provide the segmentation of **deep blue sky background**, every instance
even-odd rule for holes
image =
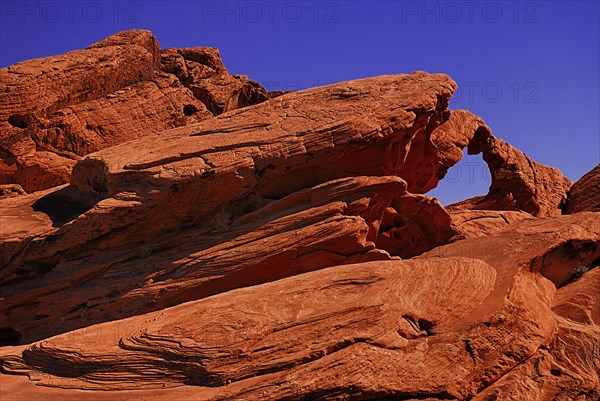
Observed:
[[[84,47],[120,30],[139,28],[152,30],[163,47],[189,47],[201,45],[218,47],[230,72],[246,74],[262,83],[268,90],[297,89],[363,77],[420,70],[447,73],[461,88],[451,103],[451,108],[466,108],[482,117],[497,136],[516,146],[537,161],[560,168],[573,181],[600,163],[600,1],[276,1],[17,1],[3,0],[0,4],[0,66],[4,67],[22,60],[53,55]],[[450,171],[446,180],[432,193],[445,203],[488,192],[489,176],[480,157],[470,157]]]

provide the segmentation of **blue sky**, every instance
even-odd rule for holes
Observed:
[[[22,60],[52,55],[84,47],[120,30],[141,28],[153,30],[162,47],[187,47],[203,45],[218,47],[230,72],[246,74],[262,83],[268,90],[297,89],[363,77],[420,70],[449,74],[461,87],[450,108],[466,108],[482,117],[497,136],[516,146],[537,161],[560,168],[570,179],[575,180],[600,162],[600,1],[222,1],[82,1],[19,1],[3,0],[0,4],[0,66],[4,67]],[[480,157],[470,157],[449,172],[448,178],[432,194],[445,203],[488,192],[489,175]]]

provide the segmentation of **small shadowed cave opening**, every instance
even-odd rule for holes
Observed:
[[[69,186],[47,195],[39,199],[32,205],[32,210],[44,213],[48,215],[52,221],[54,227],[59,227],[65,224],[91,209],[93,205],[97,203],[98,199],[82,194],[74,187]]]
[[[196,106],[189,104],[188,104],[184,106],[183,111],[184,115],[186,116],[190,116],[198,112],[198,108]]]
[[[21,333],[18,332],[12,328],[8,327],[0,327],[0,346],[12,346],[19,345],[22,337]]]
[[[448,169],[444,177],[433,190],[429,191],[426,195],[438,198],[441,204],[445,206],[478,196],[487,194],[492,183],[491,174],[488,165],[483,159],[481,153],[476,155],[467,155],[466,148],[463,152],[463,158],[455,165]]]
[[[24,115],[16,114],[12,114],[8,119],[8,123],[15,127],[23,129],[27,127],[31,122],[29,117]]]

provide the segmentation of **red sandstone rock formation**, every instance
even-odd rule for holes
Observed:
[[[166,49],[161,52],[162,58],[161,70],[176,75],[183,85],[190,89],[196,98],[202,101],[214,115],[268,100],[270,96],[261,85],[255,81],[249,80],[247,76],[241,75],[229,75],[226,68],[222,62],[218,49],[206,47],[199,47],[195,48]]]
[[[225,110],[231,110],[264,101],[269,97],[259,84],[244,77],[228,75],[216,48],[180,49],[183,66],[187,63],[190,73],[185,79],[168,56],[169,50],[161,52],[157,41],[150,32],[138,30],[116,34],[85,49],[58,56],[27,61],[0,70],[0,184],[18,183],[28,192],[50,188],[68,182],[72,166],[83,156],[100,149],[166,129],[191,124],[208,118]]]
[[[559,216],[566,205],[567,193],[572,183],[558,169],[537,163],[509,144],[493,136],[490,130],[480,118],[464,110],[452,111],[449,120],[433,132],[432,140],[440,154],[439,159],[444,172],[462,158],[462,149],[468,146],[468,154],[481,154],[491,171],[492,183],[487,195],[470,199],[452,206],[457,209],[524,211],[536,216]]]
[[[463,238],[472,238],[490,234],[503,229],[512,224],[518,221],[529,219],[533,219],[533,216],[526,212],[520,211],[475,210],[460,210],[462,209],[453,210],[453,206],[445,208],[451,217],[455,231]]]
[[[600,165],[597,165],[596,167],[586,174],[571,187],[569,194],[567,212],[569,214],[584,211],[600,211]]]
[[[0,185],[0,199],[10,197],[22,195],[23,195],[27,194],[25,192],[20,185],[16,184],[7,184],[3,185]]]
[[[2,184],[0,188],[0,395],[3,400],[43,399],[140,400],[384,399],[421,400],[595,400],[600,397],[599,358],[600,213],[596,207],[597,167],[569,190],[568,215],[562,216],[570,183],[558,170],[535,162],[493,135],[482,119],[465,110],[449,111],[446,105],[457,85],[445,75],[420,73],[369,78],[273,96],[245,77],[229,75],[216,49],[206,47],[159,50],[156,39],[147,31],[127,31],[67,55],[21,63],[1,71],[3,106],[0,130]],[[426,194],[462,156],[464,150],[482,154],[493,175],[489,193],[445,208]],[[35,100],[30,84],[40,85],[48,96]],[[67,89],[57,87],[56,76],[71,83]],[[85,71],[96,79],[88,84]]]
[[[195,125],[145,137],[92,154],[73,169],[73,186],[0,204],[0,210],[7,215],[30,214],[44,220],[34,228],[23,229],[17,223],[3,227],[5,269],[0,270],[0,281],[7,285],[2,312],[7,326],[21,336],[23,341],[33,341],[64,331],[103,321],[117,319],[244,286],[333,265],[358,261],[414,256],[448,241],[455,235],[450,218],[438,202],[423,196],[406,193],[408,185],[400,178],[383,176],[411,169],[402,162],[411,140],[426,141],[435,121],[444,117],[443,109],[454,85],[446,76],[418,74],[367,79],[290,94],[256,106],[226,114]],[[22,318],[32,294],[47,294],[47,311],[35,310],[31,318]],[[84,213],[78,217],[55,211],[59,204]],[[171,251],[167,259],[153,248]],[[405,107],[392,109],[391,104],[405,103]],[[96,305],[87,306],[87,299],[96,299]],[[112,311],[105,310],[105,303],[112,303]],[[389,158],[393,162],[381,164],[381,158]],[[365,177],[366,172],[384,177]],[[118,259],[105,257],[107,250]],[[351,160],[362,159],[360,167]],[[264,247],[273,241],[267,253]]]
[[[209,231],[202,227],[191,227],[160,236],[145,244],[122,245],[108,257],[105,251],[94,251],[92,244],[98,241],[85,236],[86,228],[94,224],[90,222],[78,228],[71,223],[58,230],[35,233],[39,239],[46,236],[46,241],[17,236],[31,226],[30,222],[18,231],[4,234],[15,240],[5,242],[5,254],[17,254],[0,273],[4,282],[18,281],[4,287],[4,302],[0,308],[5,325],[21,335],[20,341],[29,342],[69,330],[108,320],[113,320],[205,297],[234,288],[256,284],[325,267],[362,261],[391,259],[395,256],[410,257],[447,242],[454,235],[449,218],[441,206],[430,198],[405,193],[406,183],[395,177],[361,177],[333,181],[292,195],[227,224],[232,228]],[[5,213],[15,213],[16,206],[25,209],[23,196],[16,201],[3,203]],[[94,219],[110,224],[105,214],[109,209],[104,209]],[[32,307],[34,303],[42,302],[43,307]],[[116,237],[105,234],[114,243]],[[214,221],[225,218],[217,214]]]
[[[575,216],[520,222],[503,232],[444,246],[411,261],[381,261],[334,267],[270,283],[234,291],[141,316],[91,327],[28,346],[8,348],[2,357],[5,373],[26,373],[45,386],[64,388],[63,395],[75,394],[70,389],[107,390],[145,390],[140,395],[196,394],[196,399],[328,398],[402,397],[442,399],[483,399],[490,394],[507,397],[516,394],[527,400],[541,393],[549,400],[562,393],[598,395],[598,380],[593,367],[576,362],[564,354],[566,347],[583,347],[575,351],[584,361],[593,361],[593,349],[598,343],[596,276],[597,268],[572,283],[557,278],[552,264],[564,248],[575,246],[580,251],[569,261],[589,263],[600,256],[600,224],[595,213],[582,213]],[[589,303],[573,308],[572,297],[589,292]],[[551,269],[538,264],[543,258]]]

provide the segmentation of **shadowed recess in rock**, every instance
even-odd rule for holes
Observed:
[[[74,219],[78,216],[90,210],[98,200],[91,196],[79,192],[75,187],[68,186],[55,192],[50,193],[34,202],[31,207],[35,211],[46,213],[52,221],[54,227],[59,227]]]

